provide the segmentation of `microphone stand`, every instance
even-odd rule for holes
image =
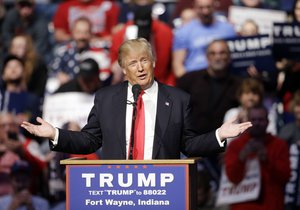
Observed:
[[[132,103],[133,107],[133,113],[131,127],[130,143],[129,148],[129,159],[132,160],[133,158],[134,141],[134,132],[137,111],[137,102],[134,102]]]

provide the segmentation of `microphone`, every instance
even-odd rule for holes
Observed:
[[[138,97],[141,92],[142,89],[140,85],[138,84],[136,84],[132,86],[132,91],[134,100],[134,104],[138,103],[137,102]]]

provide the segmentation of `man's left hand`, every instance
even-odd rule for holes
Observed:
[[[232,118],[224,123],[219,129],[219,136],[221,140],[225,140],[227,138],[233,138],[239,135],[252,126],[252,124],[251,122],[235,123],[237,119],[236,118]]]

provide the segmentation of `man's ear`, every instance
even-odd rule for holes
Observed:
[[[122,69],[123,74],[126,75],[126,70],[125,69],[121,67]]]
[[[154,61],[152,65],[153,65],[153,68],[155,68],[155,64],[156,65]]]

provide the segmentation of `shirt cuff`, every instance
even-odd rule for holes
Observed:
[[[221,141],[221,140],[219,136],[219,129],[217,129],[215,133],[216,137],[220,147],[224,147],[225,145],[226,140]]]
[[[54,139],[50,139],[50,140],[54,147],[55,146],[58,144],[59,131],[56,127],[55,130],[55,135]]]

